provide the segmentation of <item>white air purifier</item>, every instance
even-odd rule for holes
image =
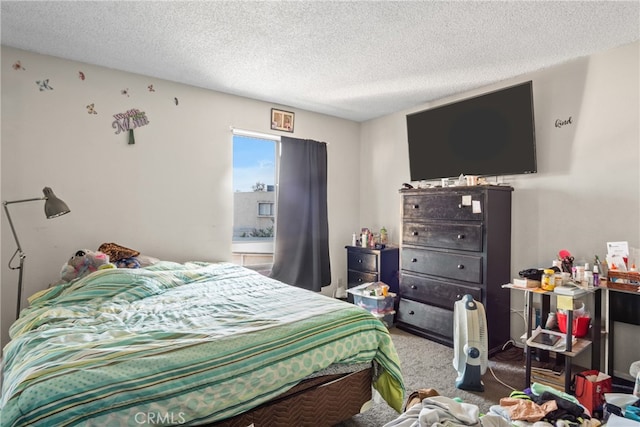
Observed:
[[[467,294],[454,303],[454,354],[453,365],[458,373],[455,384],[457,388],[470,391],[484,391],[484,385],[482,381],[482,376],[486,371],[488,363],[488,347],[486,317],[484,307],[480,302],[474,300],[472,296]]]

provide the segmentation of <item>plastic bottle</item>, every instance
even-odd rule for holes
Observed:
[[[593,277],[592,272],[590,268],[589,263],[585,263],[584,265],[584,269],[582,274],[582,278],[579,283],[584,287],[588,287],[593,286]]]
[[[600,279],[599,268],[597,264],[594,264],[592,273],[593,279],[593,285],[594,287],[598,287],[600,283]]]
[[[593,287],[594,285],[594,276],[592,271],[588,270],[587,269],[584,273],[583,282],[582,280],[582,285],[586,287]]]
[[[584,258],[581,258],[574,262],[574,266],[575,270],[573,272],[572,270],[573,276],[573,281],[578,284],[582,283],[584,279],[584,272],[588,270],[588,264]],[[587,265],[587,267],[585,270],[585,265]]]
[[[638,271],[635,263],[632,263],[631,267],[629,268],[629,272],[634,273],[635,273]],[[629,283],[633,284],[637,284],[640,283],[636,280],[630,279]]]
[[[353,233],[352,236],[352,244],[351,244],[352,246],[356,246],[357,242],[356,233]]]
[[[380,231],[380,243],[383,244],[387,244],[388,235],[387,232],[386,228],[383,226]]]
[[[606,263],[602,263],[597,254],[595,257],[594,264],[598,266],[598,272],[601,278],[602,277],[607,277],[607,268]]]

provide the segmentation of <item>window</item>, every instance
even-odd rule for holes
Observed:
[[[234,202],[232,252],[245,260],[247,254],[273,254],[273,248],[276,208],[277,151],[280,137],[256,134],[234,130],[233,139],[233,180]]]
[[[258,216],[266,216],[273,217],[274,215],[274,203],[272,203],[258,202]]]

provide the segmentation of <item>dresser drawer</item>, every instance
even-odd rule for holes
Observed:
[[[482,192],[474,191],[462,192],[456,193],[406,195],[403,199],[403,220],[419,219],[460,220],[482,220],[484,209],[483,205],[484,199]],[[479,206],[478,213],[473,212],[473,203],[463,204],[463,196],[471,196],[471,200],[476,202]]]
[[[483,283],[482,268],[482,257],[445,252],[415,249],[406,247],[402,251],[402,269],[425,274],[475,283]]]
[[[349,288],[365,283],[372,282],[378,282],[378,274],[374,273],[359,272],[352,270],[348,270],[348,275],[347,282]]]
[[[415,301],[400,299],[399,308],[396,321],[408,324],[451,339],[453,335],[453,312],[439,307],[426,305]]]
[[[426,246],[439,248],[482,252],[483,244],[482,238],[483,230],[483,225],[480,223],[476,224],[434,223],[420,223],[406,222],[403,227],[403,244]]]
[[[378,256],[373,253],[367,253],[352,251],[348,252],[348,269],[366,272],[374,272],[378,271]]]
[[[482,301],[482,289],[478,287],[468,286],[444,282],[436,279],[421,277],[403,273],[401,277],[400,288],[400,294],[405,298],[416,300],[452,310],[456,301],[466,294],[470,294],[477,301]]]

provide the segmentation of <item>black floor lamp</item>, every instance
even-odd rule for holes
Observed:
[[[51,188],[45,187],[43,190],[44,196],[39,198],[34,198],[11,201],[3,201],[4,209],[17,246],[16,250],[8,263],[9,268],[13,270],[19,270],[18,283],[18,292],[17,301],[16,320],[19,316],[22,296],[24,263],[26,256],[22,249],[17,235],[7,205],[12,204],[36,201],[45,200],[45,205],[44,209],[46,217],[49,219],[63,215],[70,212],[69,208],[63,201],[56,197]],[[11,265],[17,255],[19,258],[19,266],[14,266]]]

